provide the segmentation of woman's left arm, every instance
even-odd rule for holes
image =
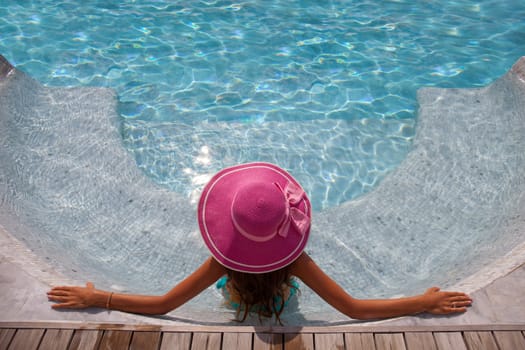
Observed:
[[[223,266],[219,264],[216,260],[210,257],[196,270],[189,276],[170,290],[169,292],[161,296],[137,295],[117,293],[95,289],[92,283],[87,283],[85,287],[62,286],[53,288],[47,293],[49,301],[58,302],[51,307],[55,309],[72,308],[98,307],[134,313],[147,314],[164,314],[178,307],[193,298],[220,278],[226,272]]]

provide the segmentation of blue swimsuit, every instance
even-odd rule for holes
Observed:
[[[231,308],[239,309],[240,304],[232,300],[230,293],[227,287],[228,276],[223,276],[218,280],[216,284],[216,288],[221,290],[223,295]],[[296,293],[299,288],[299,284],[296,280],[292,278],[291,281],[291,286],[289,292],[289,296],[284,302],[283,307],[287,305],[289,301]],[[281,310],[281,296],[275,296],[274,299],[275,304],[279,308],[278,312],[282,311]],[[250,311],[254,312],[258,312],[259,305],[253,305],[250,310]]]

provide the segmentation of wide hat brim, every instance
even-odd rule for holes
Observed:
[[[300,256],[304,249],[308,240],[310,229],[300,234],[292,224],[285,236],[277,235],[265,242],[258,242],[248,239],[236,229],[231,216],[231,208],[237,189],[241,187],[246,183],[254,180],[272,183],[277,183],[284,189],[289,182],[300,188],[300,184],[288,173],[279,167],[270,163],[259,162],[239,165],[223,169],[215,175],[204,188],[199,201],[198,210],[198,220],[201,233],[205,243],[215,259],[227,268],[238,271],[252,273],[263,273],[278,270],[290,264]],[[311,218],[311,209],[309,200],[306,193],[296,207]]]

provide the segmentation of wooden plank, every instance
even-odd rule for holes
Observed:
[[[227,349],[252,349],[252,333],[235,333],[229,332],[227,333],[223,333],[222,342],[222,349],[226,350]]]
[[[166,325],[111,323],[78,322],[72,321],[67,322],[59,321],[35,322],[6,322],[0,321],[0,328],[28,328],[32,329],[41,328],[66,329],[117,330],[146,331],[181,332],[221,332],[244,333],[350,333],[391,333],[414,332],[436,332],[481,331],[525,331],[525,323],[517,324],[470,324],[419,326],[408,325],[400,326],[396,326],[385,324],[352,324],[333,326],[308,326],[304,327],[298,326],[245,326],[241,325],[229,326],[191,325]]]
[[[493,333],[500,350],[525,350],[525,338],[521,332],[515,331],[495,331]]]
[[[255,333],[253,339],[253,350],[283,350],[283,334],[279,333]]]
[[[476,350],[480,349],[487,350],[498,350],[498,348],[494,338],[491,332],[486,331],[480,332],[476,332],[470,331],[468,332],[464,332],[463,336],[468,349],[471,350]]]
[[[285,333],[284,336],[284,344],[283,346],[285,350],[314,350],[314,333]]]
[[[111,330],[109,331],[105,331],[101,340],[99,348],[101,350],[127,350],[129,346],[132,335],[132,331],[119,331]]]
[[[112,330],[131,331],[151,331],[174,332],[183,332],[187,333],[198,332],[223,332],[246,333],[253,333],[257,331],[266,332],[275,332],[274,327],[266,326],[221,326],[197,325],[167,325],[145,324],[137,324],[94,322],[89,322],[71,321],[67,322],[59,321],[53,321],[41,322],[37,321],[17,322],[6,322],[0,321],[0,328],[29,329],[43,328],[66,329]],[[301,327],[286,327],[287,331],[289,329],[301,329]]]
[[[340,333],[331,333],[326,334],[314,334],[314,343],[316,349],[324,349],[328,350],[333,349],[344,349],[344,334]]]
[[[16,332],[8,348],[10,350],[30,350],[37,349],[41,339],[46,329],[20,329],[16,331]]]
[[[7,350],[8,347],[16,331],[16,329],[12,328],[2,328],[4,329],[0,329],[0,350]]]
[[[98,349],[104,332],[101,330],[75,330],[70,344],[68,350],[94,350]]]
[[[192,333],[186,332],[162,332],[162,338],[160,350],[190,350],[192,335]]]
[[[495,324],[495,331],[490,331],[488,326],[481,326],[482,331],[473,331],[474,327],[470,327],[463,333],[456,331],[432,332],[433,326],[398,334],[392,331],[376,333],[343,332],[338,329],[331,333],[322,332],[318,334],[303,332],[287,332],[283,333],[267,332],[260,333],[240,332],[230,332],[221,334],[222,327],[214,327],[215,332],[198,332],[193,335],[188,332],[166,332],[162,334],[158,331],[151,331],[156,327],[148,327],[149,331],[127,331],[117,330],[120,325],[110,325],[111,330],[74,330],[70,326],[63,329],[34,329],[28,328],[20,329],[6,328],[0,322],[0,350],[9,349],[54,349],[125,349],[129,348],[134,349],[151,348],[164,350],[169,349],[222,349],[233,349],[237,348],[294,350],[299,349],[329,349],[333,348],[362,349],[392,349],[452,349],[456,350],[488,349],[501,350],[510,349],[514,350],[525,349],[525,335],[522,330],[525,325],[516,325],[503,329]],[[441,327],[435,327],[439,329],[448,329]]]
[[[191,347],[192,350],[221,350],[221,339],[222,333],[208,333],[200,332],[198,333],[194,333],[193,336]]]
[[[64,350],[68,349],[69,344],[73,335],[74,330],[62,329],[48,329],[45,333],[38,349],[41,350],[59,350],[63,349]]]
[[[406,332],[405,335],[406,348],[409,350],[437,350],[437,346],[434,339],[432,332]]]
[[[440,350],[448,350],[452,349],[457,350],[467,350],[467,348],[461,332],[434,332],[434,338],[436,342],[437,348]]]
[[[135,350],[154,349],[158,349],[160,342],[161,334],[160,332],[142,331],[133,332],[130,347],[129,345],[129,350]]]
[[[366,350],[376,350],[375,344],[374,337],[373,333],[345,333],[345,340],[346,348],[351,350],[355,349]]]
[[[402,333],[374,333],[374,338],[376,346],[376,349],[380,350],[384,349],[393,350],[406,350],[406,347]]]

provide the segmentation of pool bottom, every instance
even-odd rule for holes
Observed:
[[[434,283],[449,288],[522,243],[525,201],[524,181],[520,175],[524,172],[524,79],[522,58],[505,77],[484,89],[421,89],[419,95],[421,108],[414,148],[403,163],[369,195],[315,215],[308,253],[352,294],[358,297],[392,296],[420,292]],[[139,292],[145,276],[161,292],[190,272],[208,254],[199,239],[192,208],[175,194],[155,187],[136,168],[133,161],[122,149],[115,126],[114,97],[110,91],[95,89],[47,89],[19,74],[0,82],[0,97],[7,107],[1,111],[3,152],[0,156],[5,167],[0,177],[4,181],[0,221],[11,233],[69,278],[94,280],[97,286]],[[297,310],[289,316],[300,323],[313,317],[332,323],[341,317],[306,289]],[[218,295],[210,290],[175,313],[191,319],[198,315],[210,321],[209,308],[220,307]],[[48,203],[58,203],[64,211],[52,219],[55,225],[41,219],[49,217]],[[36,185],[51,186],[58,191],[53,196],[44,198]],[[71,145],[66,138],[56,137],[57,127],[80,142]],[[45,145],[64,142],[55,147],[59,155],[42,154]],[[59,101],[67,96],[69,104],[48,105],[49,100]],[[61,235],[65,230],[76,233],[69,241]],[[231,316],[226,312],[211,312],[219,318]],[[175,219],[164,210],[182,213]],[[92,258],[93,250],[101,254],[97,260]],[[36,112],[41,118],[35,120],[28,117]],[[90,237],[92,241],[80,242],[81,237]],[[115,255],[116,251],[128,252],[125,256]],[[147,271],[148,267],[159,267],[154,271]]]

